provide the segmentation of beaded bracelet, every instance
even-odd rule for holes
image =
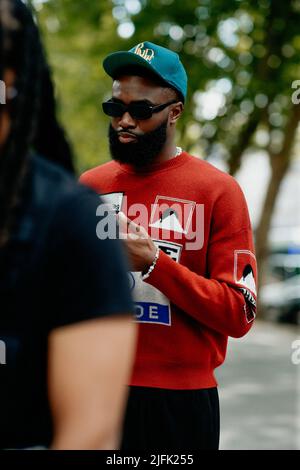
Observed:
[[[153,261],[148,270],[144,275],[142,272],[141,277],[141,279],[144,280],[148,278],[149,277],[151,273],[154,269],[159,257],[160,251],[160,250],[161,249],[157,248],[155,256]]]

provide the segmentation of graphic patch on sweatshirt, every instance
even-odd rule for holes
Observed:
[[[133,297],[135,305],[135,311],[136,321],[140,323],[147,323],[158,324],[168,326],[172,325],[170,301],[160,290],[150,285],[142,280],[140,272],[131,272],[129,274]],[[182,245],[174,243],[158,240],[153,240],[156,246],[158,247],[174,260],[174,261],[179,262],[182,249]]]
[[[249,322],[253,321],[256,315],[256,298],[257,294],[256,285],[256,260],[255,256],[251,251],[247,250],[234,250],[234,280],[243,294],[246,301],[244,308],[247,320]]]
[[[155,202],[152,207],[152,211],[150,219],[149,227],[186,234],[187,234],[191,223],[193,214],[196,204],[194,201],[189,201],[170,197],[160,196],[156,196]]]
[[[111,193],[101,194],[101,197],[104,203],[109,206],[109,209],[112,210],[117,213],[121,210],[124,194],[123,192],[113,192]]]

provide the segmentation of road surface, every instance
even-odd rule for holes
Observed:
[[[293,364],[292,359],[293,352],[292,343],[296,340],[300,340],[300,327],[257,321],[255,325],[244,339],[230,339],[226,361],[215,373],[218,381],[221,407],[221,434],[220,449],[269,449],[300,450],[300,364]]]

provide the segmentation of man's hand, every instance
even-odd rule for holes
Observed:
[[[131,265],[132,271],[146,272],[154,260],[157,248],[154,243],[144,228],[136,224],[126,217],[124,213],[119,212],[117,216],[120,229],[120,236],[124,241],[127,247],[129,258]]]

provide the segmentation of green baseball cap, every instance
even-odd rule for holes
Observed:
[[[184,102],[187,92],[187,75],[177,53],[161,46],[146,41],[138,44],[128,51],[121,51],[109,54],[103,61],[103,67],[106,73],[114,79],[120,69],[127,66],[138,66],[150,71],[162,79],[166,83],[177,90],[181,95]]]

